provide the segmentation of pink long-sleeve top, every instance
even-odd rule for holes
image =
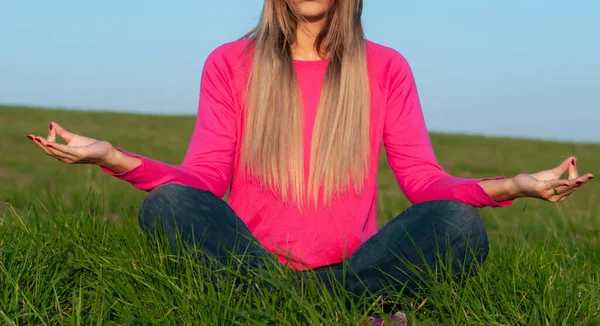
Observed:
[[[442,170],[436,161],[425,124],[413,75],[405,58],[395,50],[367,41],[367,61],[371,95],[371,162],[365,186],[359,194],[351,193],[335,199],[329,207],[319,204],[316,208],[299,210],[294,206],[284,202],[279,195],[246,178],[240,167],[240,151],[244,125],[245,97],[251,62],[244,51],[248,41],[242,40],[223,45],[212,52],[206,61],[202,76],[196,125],[183,163],[178,166],[170,165],[135,154],[125,153],[142,159],[141,165],[125,173],[117,174],[105,171],[131,183],[135,187],[147,191],[168,183],[180,184],[210,191],[222,198],[230,188],[229,204],[265,248],[277,256],[281,262],[294,269],[308,269],[341,262],[377,231],[376,217],[378,197],[376,177],[381,144],[384,144],[388,162],[404,194],[412,204],[432,200],[457,200],[477,207],[510,205],[510,202],[495,202],[478,184],[482,179],[470,179],[453,177]],[[317,61],[294,61],[302,99],[304,116],[305,158],[309,160],[312,133],[323,82],[328,63],[328,59]],[[309,176],[307,160],[305,176]]]

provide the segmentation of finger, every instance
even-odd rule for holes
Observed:
[[[51,144],[47,144],[46,146],[55,158],[62,160],[63,162],[70,163],[75,163],[79,161],[77,158],[72,155],[56,150]]]
[[[594,178],[592,174],[589,173],[572,180],[567,181],[570,185],[570,187],[580,187],[590,181]]]
[[[557,191],[561,195],[565,193],[574,189],[578,189],[580,187],[584,184],[590,181],[589,177],[590,175],[588,174],[583,176],[572,180],[559,180],[565,183],[564,184],[554,187]]]
[[[594,178],[591,174],[587,174],[575,180],[570,180],[571,185],[569,186],[560,186],[556,188],[558,195],[553,191],[553,195],[558,197],[558,201],[563,201],[569,196],[580,188],[580,187],[588,182]]]
[[[46,154],[51,156],[52,155],[48,148],[45,147],[42,143],[41,137],[38,137],[34,135],[28,135],[28,138],[30,138],[34,144],[45,152]]]
[[[83,156],[81,152],[81,149],[77,147],[73,147],[54,142],[50,143],[50,142],[45,145],[51,148],[56,151],[60,152],[65,155],[77,160],[81,159]]]
[[[543,189],[548,190],[557,189],[555,188],[564,187],[571,187],[571,185],[570,181],[558,179],[554,180],[549,180],[544,182],[544,186]]]
[[[543,199],[546,199],[547,201],[554,202],[558,201],[561,198],[567,193],[567,191],[558,189],[559,188],[554,188],[556,189],[551,189],[551,190],[544,194]]]
[[[60,160],[67,161],[73,161],[74,158],[70,155],[67,155],[53,148],[53,146],[49,144],[46,140],[40,137],[36,137],[36,141],[39,145],[43,147],[43,148],[47,154]]]
[[[561,193],[556,200],[560,202],[562,202],[566,200],[569,196],[579,189],[580,185],[578,185],[570,189],[568,189]],[[552,201],[551,199],[550,201]]]
[[[559,199],[562,198],[570,196],[573,193],[579,189],[579,187],[575,187],[566,190],[560,193]]]
[[[65,140],[67,143],[72,141],[75,136],[76,135],[68,131],[61,126],[57,123],[53,122],[52,124],[53,128],[56,132],[57,135]]]
[[[568,170],[569,174],[569,180],[577,179],[579,176],[577,169],[576,163],[576,159],[574,156],[570,161]]]
[[[562,180],[556,179],[558,180],[551,180],[544,182],[544,186],[540,192],[540,195],[545,199],[549,201],[554,202],[558,200],[563,192],[569,189],[570,185],[567,180]]]
[[[54,127],[54,126],[53,122],[49,122],[49,126],[48,127],[49,131],[48,132],[48,137],[45,139],[49,142],[55,142],[56,140],[56,130]]]
[[[551,170],[554,175],[557,178],[555,179],[560,179],[563,174],[568,171],[571,159],[573,158],[571,157],[569,157],[558,166],[552,169]]]

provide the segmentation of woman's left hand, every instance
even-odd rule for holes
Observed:
[[[543,199],[552,202],[562,202],[570,195],[582,186],[594,178],[592,174],[587,174],[579,176],[576,165],[576,157],[571,157],[555,168],[531,174],[520,174],[513,178],[512,181],[516,198],[521,197],[533,197]],[[562,175],[568,172],[568,179],[561,179]]]

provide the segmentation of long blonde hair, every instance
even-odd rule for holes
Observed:
[[[324,81],[312,137],[308,189],[304,189],[303,116],[301,98],[294,67],[291,46],[295,43],[297,23],[303,18],[293,10],[292,0],[266,0],[258,26],[246,35],[253,50],[252,68],[250,72],[247,114],[241,153],[241,162],[244,171],[258,179],[270,189],[281,194],[285,201],[290,200],[300,207],[307,198],[318,204],[320,188],[323,188],[322,199],[325,204],[329,204],[333,196],[352,189],[357,193],[361,191],[369,168],[370,155],[369,136],[370,98],[366,59],[365,40],[361,20],[363,0],[335,0],[327,15],[326,22],[315,43],[315,49],[322,57],[329,55],[329,62]]]

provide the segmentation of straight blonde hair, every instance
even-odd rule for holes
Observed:
[[[302,18],[293,8],[292,0],[265,0],[261,17],[258,26],[244,37],[250,39],[249,48],[254,49],[248,89],[248,103],[241,155],[243,171],[259,180],[270,189],[280,194],[286,202],[291,201],[301,208],[308,198],[316,206],[320,198],[324,204],[330,204],[333,196],[352,190],[357,193],[361,191],[369,168],[370,154],[370,99],[364,34],[361,21],[363,0],[335,0],[327,15],[325,24],[315,43],[315,49],[322,57],[330,56],[324,81],[312,137],[308,185],[305,190],[303,134],[303,115],[301,97],[294,67],[291,48],[296,38],[296,30]]]

